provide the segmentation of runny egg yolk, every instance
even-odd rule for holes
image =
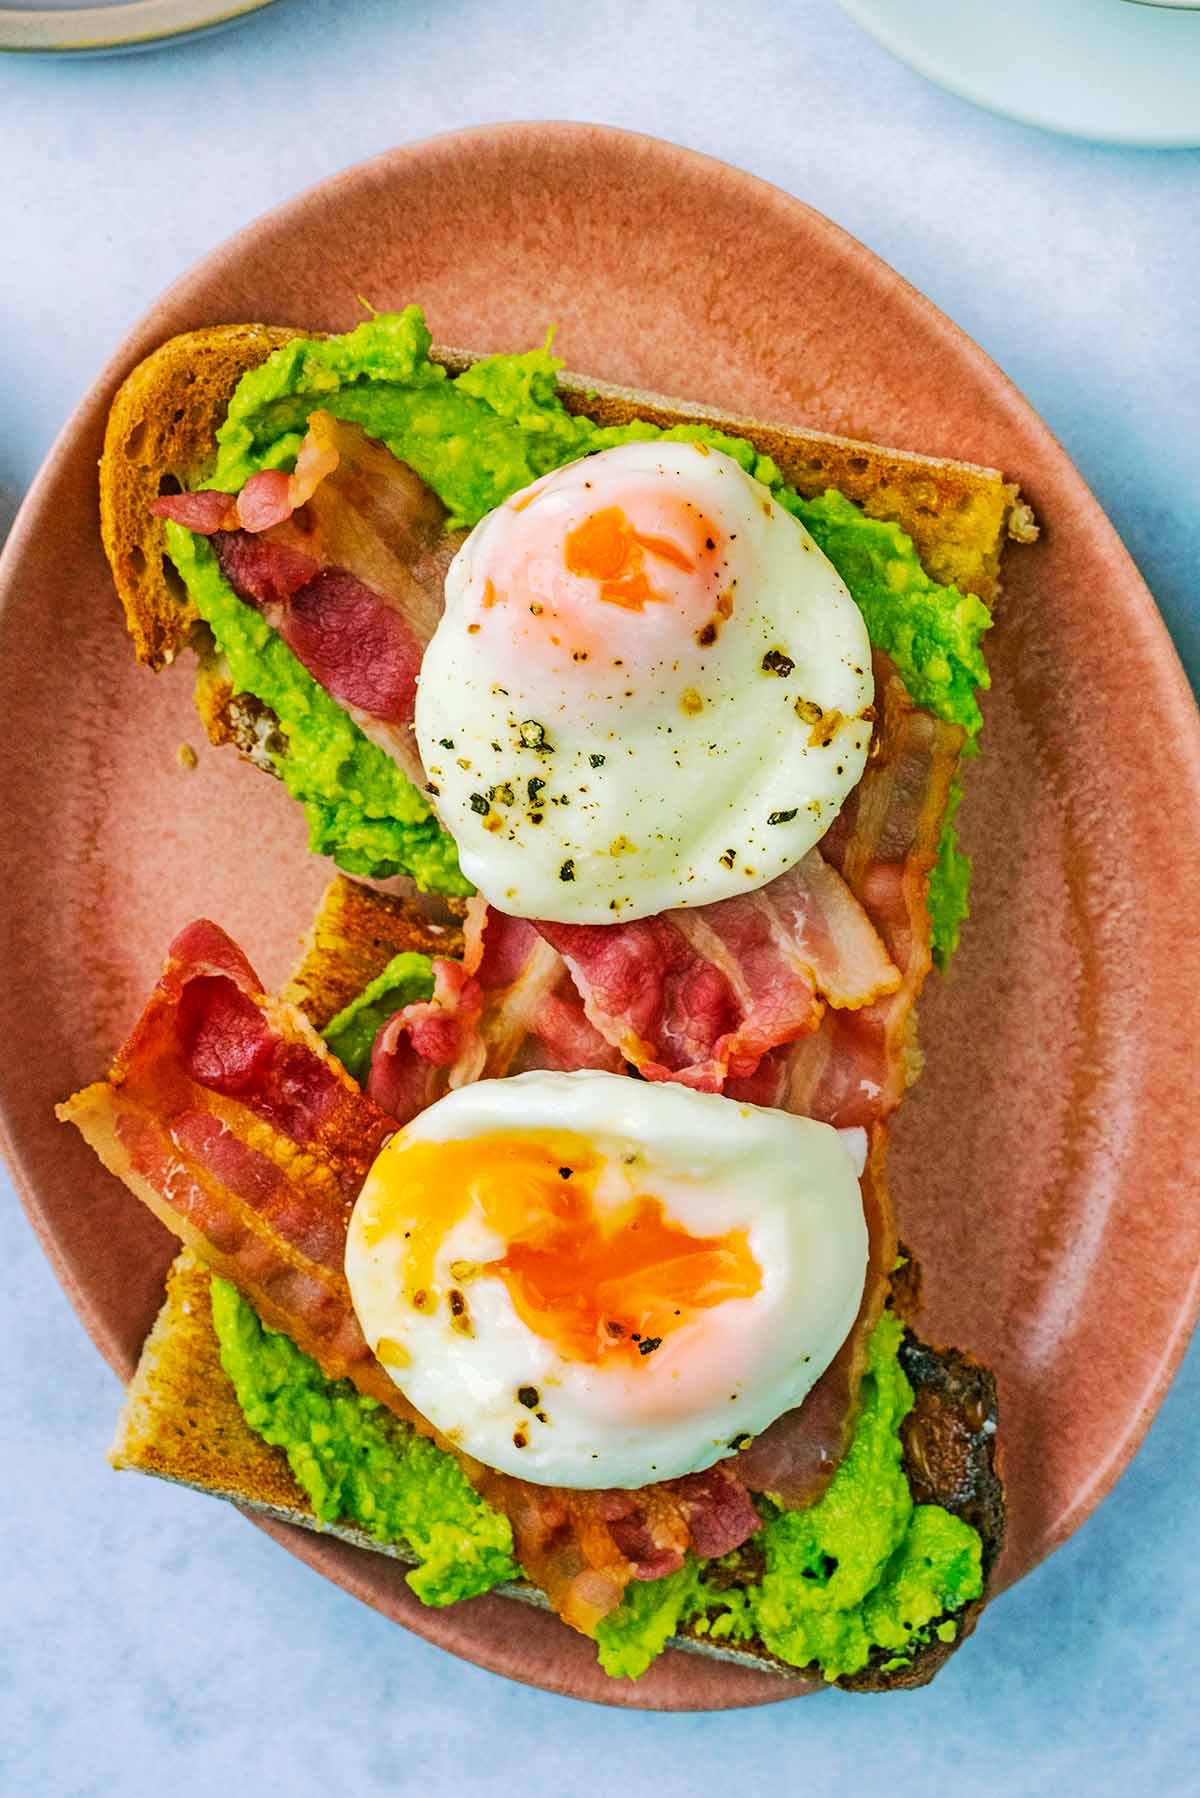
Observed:
[[[763,1276],[742,1229],[711,1237],[694,1236],[667,1215],[660,1199],[634,1189],[618,1205],[598,1205],[596,1186],[609,1164],[585,1138],[564,1132],[526,1132],[446,1142],[413,1141],[394,1159],[384,1200],[364,1228],[368,1244],[391,1235],[402,1218],[408,1243],[401,1268],[404,1298],[418,1310],[429,1311],[441,1301],[435,1278],[436,1256],[447,1232],[473,1208],[505,1248],[498,1257],[469,1267],[451,1266],[451,1277],[465,1292],[464,1311],[469,1315],[469,1281],[489,1277],[502,1279],[514,1309],[528,1328],[552,1346],[561,1360],[596,1365],[614,1358],[636,1365],[699,1311],[759,1292]]]
[[[599,599],[632,610],[641,611],[647,601],[667,602],[669,594],[653,589],[644,566],[647,554],[689,574],[695,566],[693,559],[669,538],[638,532],[620,506],[610,506],[593,513],[565,537],[565,562],[570,574],[599,582]]]

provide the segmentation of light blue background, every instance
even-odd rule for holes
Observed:
[[[750,168],[814,203],[890,260],[993,353],[1065,441],[1141,564],[1194,673],[1200,668],[1197,353],[1200,155],[1108,150],[1055,139],[972,110],[894,63],[825,0],[496,5],[495,0],[284,0],[233,32],[172,50],[85,64],[0,58],[0,525],[7,521],[59,426],[107,353],[164,284],[250,217],[337,168],[403,140],[483,119],[548,116],[602,119],[671,137]],[[1060,1554],[992,1608],[975,1639],[928,1691],[881,1700],[829,1697],[766,1710],[695,1718],[626,1714],[551,1699],[468,1668],[389,1625],[291,1560],[221,1504],[108,1471],[102,1459],[120,1395],[62,1296],[0,1175],[0,1249],[7,1293],[0,1311],[0,1791],[21,1795],[196,1794],[224,1791],[495,1794],[762,1792],[986,1794],[1197,1792],[1200,1780],[1195,1644],[1200,1634],[1200,1445],[1195,1427],[1200,1355],[1193,1350],[1136,1463],[1098,1514]]]

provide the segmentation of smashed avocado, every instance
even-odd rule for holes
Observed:
[[[968,894],[972,865],[970,857],[960,847],[955,818],[962,796],[961,784],[957,776],[951,787],[939,839],[938,858],[930,878],[927,900],[931,929],[931,948],[935,964],[943,972],[959,943],[961,926],[969,914]]]
[[[935,1627],[942,1636],[957,1627],[951,1615],[982,1590],[980,1538],[967,1524],[935,1506],[914,1507],[901,1466],[900,1422],[912,1403],[912,1390],[896,1359],[903,1327],[889,1314],[872,1334],[860,1417],[850,1452],[821,1501],[804,1511],[787,1511],[762,1500],[770,1518],[760,1538],[767,1566],[759,1582],[736,1585],[737,1553],[715,1563],[693,1561],[665,1579],[632,1584],[624,1602],[596,1630],[600,1662],[609,1674],[636,1677],[643,1673],[678,1628],[733,1643],[756,1638],[797,1667],[816,1662],[828,1680],[863,1667],[873,1649],[890,1649],[900,1663]],[[331,1382],[287,1337],[265,1328],[233,1284],[214,1278],[211,1303],[221,1359],[248,1423],[264,1440],[286,1451],[292,1472],[321,1520],[354,1522],[382,1543],[402,1546],[419,1560],[407,1580],[423,1603],[442,1606],[518,1576],[508,1521],[473,1491],[454,1459],[346,1381]]]
[[[876,1650],[887,1650],[900,1662],[936,1628],[943,1641],[957,1628],[951,1615],[982,1592],[981,1539],[972,1527],[939,1506],[914,1506],[903,1469],[899,1425],[913,1404],[913,1392],[897,1358],[904,1327],[896,1317],[885,1313],[871,1336],[860,1414],[851,1448],[821,1500],[805,1509],[787,1510],[763,1500],[765,1528],[752,1546],[756,1564],[761,1554],[765,1570],[737,1583],[743,1549],[715,1563],[692,1561],[666,1578],[629,1587],[623,1604],[597,1626],[600,1662],[609,1674],[638,1677],[679,1628],[718,1642],[757,1641],[797,1668],[817,1664],[826,1680],[861,1671]]]
[[[315,1362],[283,1335],[266,1329],[233,1284],[215,1277],[211,1283],[213,1318],[222,1362],[249,1425],[266,1441],[285,1450],[293,1474],[321,1520],[354,1522],[381,1543],[401,1545],[418,1560],[406,1580],[424,1604],[439,1606],[477,1595],[516,1575],[509,1521],[475,1494],[455,1460],[346,1380],[328,1381]]]
[[[322,1033],[327,1044],[350,1074],[363,1085],[370,1066],[372,1050],[379,1030],[395,1013],[411,1003],[429,999],[433,991],[434,979],[429,956],[414,952],[404,952],[393,957],[379,976],[332,1019]]]
[[[259,468],[292,466],[311,410],[319,406],[360,426],[416,469],[448,507],[451,527],[469,527],[520,487],[577,457],[638,439],[701,440],[731,455],[805,525],[842,576],[863,613],[871,640],[894,658],[917,703],[975,735],[981,724],[975,689],[989,684],[980,641],[991,620],[980,600],[929,579],[909,538],[895,524],[869,518],[837,491],[805,501],[788,485],[775,463],[747,442],[701,424],[661,428],[642,421],[606,428],[567,412],[557,392],[558,361],[547,348],[487,358],[453,379],[429,357],[430,337],[419,307],[373,316],[345,336],[289,342],[241,379],[220,432],[212,486],[234,492]],[[310,847],[354,874],[381,878],[406,871],[423,887],[459,895],[467,891],[451,841],[439,829],[423,796],[322,690],[281,641],[224,581],[205,542],[171,525],[167,544],[195,602],[230,663],[234,682],[277,712],[289,751],[277,763],[290,791],[306,806]],[[952,889],[961,901],[969,864],[961,857]]]

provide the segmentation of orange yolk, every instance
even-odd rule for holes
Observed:
[[[471,1278],[500,1277],[518,1314],[530,1330],[552,1344],[560,1359],[596,1364],[612,1358],[643,1365],[664,1339],[700,1311],[758,1292],[762,1276],[743,1229],[715,1237],[696,1237],[668,1217],[659,1198],[639,1193],[617,1208],[600,1210],[594,1188],[606,1162],[585,1139],[565,1132],[504,1135],[444,1143],[413,1142],[400,1150],[387,1173],[387,1195],[367,1226],[368,1240],[379,1240],[402,1217],[409,1229],[404,1268],[404,1295],[418,1310],[432,1310],[440,1298],[432,1283],[435,1258],[447,1231],[474,1207],[506,1247],[499,1259],[453,1271],[469,1300]]]
[[[565,560],[568,571],[579,577],[599,581],[601,599],[630,610],[642,610],[648,601],[664,601],[667,596],[654,590],[644,566],[647,553],[685,572],[692,572],[695,565],[691,557],[670,539],[639,533],[620,507],[612,506],[592,514],[565,537]]]

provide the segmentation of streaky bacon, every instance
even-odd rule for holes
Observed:
[[[364,1343],[344,1276],[345,1237],[351,1205],[369,1166],[396,1124],[346,1075],[299,1013],[267,996],[245,957],[219,928],[202,920],[175,938],[163,976],[106,1081],[89,1087],[59,1108],[60,1117],[75,1124],[106,1166],[215,1272],[236,1282],[268,1326],[283,1330],[333,1378],[344,1376],[453,1453],[467,1477],[511,1518],[517,1558],[567,1621],[588,1631],[619,1602],[629,1580],[654,1578],[677,1566],[696,1540],[734,1541],[759,1525],[752,1505],[733,1506],[724,1480],[673,1488],[671,1482],[633,1492],[575,1491],[537,1486],[491,1471],[453,1448],[413,1411]],[[492,944],[495,968],[512,973],[511,943]],[[481,930],[477,952],[481,970],[486,959]]]
[[[602,1036],[649,1080],[673,1080],[707,1091],[722,1091],[729,1080],[752,1076],[765,1054],[816,1030],[828,1002],[841,1007],[862,1007],[897,986],[900,977],[863,910],[840,875],[813,848],[799,863],[762,889],[705,906],[612,925],[575,925],[539,922],[536,928],[562,955],[583,998],[586,1015]]]
[[[462,963],[434,960],[435,991],[432,999],[405,1007],[384,1024],[375,1040],[368,1090],[381,1106],[403,1123],[447,1091],[473,1081],[541,1068],[621,1070],[621,1057],[590,1024],[563,960],[530,923],[497,912],[477,897],[468,904]]]
[[[411,1003],[399,1010],[378,1030],[373,1047],[367,1091],[377,1104],[403,1125],[447,1091],[452,1068],[461,1063],[476,1038],[476,1021],[483,1004],[483,989],[461,962],[433,959],[434,992],[430,1000]]]
[[[681,1509],[689,1527],[693,1551],[702,1558],[717,1558],[740,1546],[762,1527],[762,1522],[751,1501],[742,1464],[727,1461],[718,1463],[703,1472],[684,1476],[674,1483]]]
[[[216,1271],[236,1281],[269,1326],[284,1330],[334,1378],[345,1376],[394,1409],[398,1392],[368,1349],[353,1312],[343,1266],[348,1213],[367,1169],[396,1125],[359,1091],[301,1016],[269,999],[244,955],[218,927],[201,919],[176,936],[156,989],[104,1082],[88,1087],[59,1108],[59,1116],[76,1124],[103,1162]]]
[[[840,1126],[866,1125],[891,1115],[918,1066],[911,1033],[916,1001],[931,964],[928,882],[937,857],[942,822],[962,747],[963,731],[914,706],[890,658],[876,651],[877,751],[821,847],[864,909],[902,977],[893,992],[857,1011],[829,1010],[816,1032],[762,1064],[751,1082],[730,1086],[731,1096],[775,1105]]]
[[[311,674],[372,738],[418,782],[424,780],[412,730],[417,675],[423,651],[440,618],[445,572],[461,538],[444,533],[445,508],[414,471],[354,426],[321,411],[312,413],[293,474],[268,469],[252,476],[238,496],[205,491],[162,497],[151,510],[211,538],[223,573],[242,600],[258,609]]]

